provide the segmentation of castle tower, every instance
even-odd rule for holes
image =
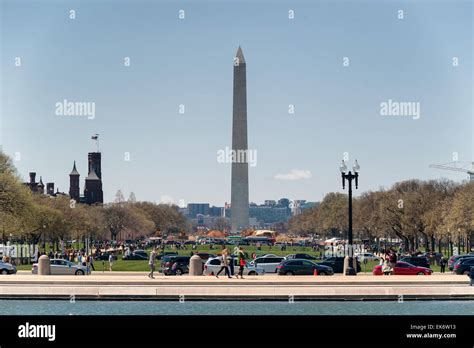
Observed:
[[[77,202],[81,201],[80,200],[80,183],[79,185],[80,179],[80,175],[77,170],[76,167],[76,162],[74,161],[73,169],[69,175],[70,177],[70,185],[69,194],[70,198],[75,200]]]
[[[36,184],[36,179],[35,181],[36,173],[37,172],[30,172],[29,175],[30,180],[29,184],[32,185]]]
[[[85,203],[90,205],[97,203],[103,203],[103,198],[102,183],[100,179],[95,172],[94,167],[90,172],[85,181],[85,188],[84,193]]]
[[[40,175],[40,180],[37,187],[36,192],[43,194],[44,194],[44,188],[45,186],[42,180],[42,178]]]
[[[46,193],[51,196],[54,196],[55,194],[54,187],[54,183],[51,182],[46,184]]]
[[[234,62],[233,78],[233,113],[232,136],[232,149],[234,154],[245,153],[245,161],[237,161],[235,157],[232,163],[231,184],[231,233],[238,233],[249,226],[249,197],[248,174],[248,154],[247,131],[247,111],[246,88],[246,63],[241,49],[239,45]]]
[[[103,203],[103,196],[101,174],[101,152],[89,152],[88,155],[88,175],[86,179],[85,184],[84,197],[86,204]]]
[[[93,170],[101,181],[102,178],[101,173],[101,153],[99,152],[90,152],[92,153],[88,153],[88,173],[89,173]]]

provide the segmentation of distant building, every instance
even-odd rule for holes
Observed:
[[[206,216],[209,215],[209,203],[190,203],[187,205],[188,217],[192,219],[195,218],[198,214]]]
[[[29,182],[25,182],[24,185],[28,186],[32,192],[40,194],[45,194],[49,196],[54,197],[60,195],[66,195],[65,193],[61,192],[60,193],[58,189],[57,188],[55,192],[55,184],[52,182],[48,182],[46,185],[46,193],[45,190],[45,186],[43,183],[42,178],[41,176],[39,182],[36,182],[36,173],[34,172],[30,172],[29,174],[30,180]]]
[[[255,203],[249,203],[249,217],[251,218],[251,222],[249,222],[249,226],[253,228],[258,227],[268,227],[276,223],[288,221],[291,216],[290,200],[286,198],[283,198],[277,201],[273,200],[265,200],[263,204],[259,205]],[[232,217],[232,207],[226,204],[225,209],[225,217]]]
[[[46,193],[51,196],[54,196],[55,195],[54,186],[55,186],[53,182],[50,182],[46,184]]]
[[[44,186],[41,176],[39,182],[36,182],[36,172],[30,172],[29,175],[30,181],[25,183],[24,184],[29,187],[32,192],[37,193],[44,194]]]
[[[212,217],[223,217],[224,215],[224,207],[219,207],[213,206],[209,208],[209,215]]]
[[[69,197],[77,202],[89,204],[103,203],[102,177],[101,166],[101,152],[92,152],[88,154],[88,175],[85,180],[84,195],[80,196],[80,175],[76,167],[76,163],[74,160],[73,168],[69,176]],[[36,172],[29,172],[30,182],[23,183],[30,188],[32,192],[43,194],[45,194],[44,187],[45,189],[41,176],[39,182],[36,182]],[[46,194],[50,196],[55,196],[62,195],[67,196],[67,194],[56,189],[55,192],[55,185],[52,181],[46,184]]]
[[[80,197],[80,175],[76,167],[76,163],[74,160],[73,168],[70,174],[69,173],[70,181],[69,196],[76,201],[90,205],[98,203],[103,204],[102,174],[101,171],[101,152],[92,152],[88,154],[88,175],[85,180],[84,195]]]
[[[290,216],[286,207],[271,206],[261,205],[250,205],[249,209],[249,213],[250,217],[255,218],[259,223],[266,224],[270,224],[279,222],[283,222],[288,220]]]

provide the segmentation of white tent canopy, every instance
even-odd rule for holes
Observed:
[[[256,230],[255,232],[255,236],[263,236],[267,235],[271,234],[269,235],[274,235],[275,233],[275,231],[267,230]]]

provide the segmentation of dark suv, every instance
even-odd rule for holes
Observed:
[[[318,264],[325,265],[331,267],[334,271],[334,273],[343,273],[344,265],[344,257],[331,257],[326,259],[325,259],[321,262]],[[361,271],[360,263],[357,259],[357,272]]]
[[[462,258],[473,257],[474,257],[474,253],[471,253],[469,254],[455,255],[451,256],[451,257],[448,262],[448,268],[450,271],[454,271],[454,265],[456,262],[457,261]]]
[[[291,259],[280,262],[282,263],[277,266],[277,273],[280,275],[313,275],[316,269],[318,275],[333,275],[334,273],[332,268],[328,266],[323,265],[313,262],[309,260],[301,259]]]
[[[161,264],[160,271],[165,275],[180,275],[184,274],[189,273],[190,256],[178,256],[173,255],[169,256],[164,256]]]
[[[312,256],[308,254],[302,253],[298,253],[300,254],[291,254],[286,257],[286,259],[300,259],[313,260],[317,260],[316,257]]]
[[[474,257],[465,257],[458,260],[454,265],[454,272],[457,274],[462,274],[469,275],[471,267],[474,267]]]
[[[415,266],[421,267],[430,268],[430,263],[428,258],[424,256],[405,256],[407,257],[402,257],[399,261],[405,262]]]

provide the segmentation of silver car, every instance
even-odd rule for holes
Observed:
[[[2,261],[0,261],[0,274],[4,275],[9,274],[15,274],[17,271],[16,267],[10,263],[5,263]]]
[[[217,257],[208,259],[204,266],[203,275],[214,275],[218,273],[221,268],[221,257]],[[260,267],[256,267],[248,262],[243,269],[243,275],[264,275],[265,273],[264,269]],[[237,274],[239,270],[238,259],[234,257],[234,275]],[[229,265],[231,261],[229,257]]]
[[[51,269],[51,275],[83,275],[87,274],[87,266],[79,265],[69,261],[62,259],[50,259]],[[32,274],[38,274],[38,263],[34,263],[32,269]]]

